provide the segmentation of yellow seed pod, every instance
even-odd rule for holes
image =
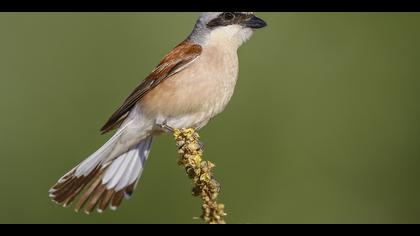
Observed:
[[[193,158],[194,162],[196,166],[200,166],[200,164],[202,160],[201,156],[199,155],[195,155]]]
[[[204,182],[209,182],[211,179],[210,175],[208,174],[210,173],[204,173],[200,176],[200,180]]]
[[[198,148],[199,150],[199,145],[197,143],[193,142],[194,143],[189,143],[187,147],[187,149],[191,152],[195,152],[193,153],[197,152]]]

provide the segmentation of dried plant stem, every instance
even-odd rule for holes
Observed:
[[[217,203],[216,199],[220,190],[220,185],[214,178],[212,170],[215,166],[214,164],[209,161],[203,161],[203,149],[197,132],[192,128],[184,129],[174,129],[170,128],[169,130],[173,133],[175,139],[179,150],[180,158],[178,162],[179,165],[184,167],[188,176],[193,182],[193,188],[192,193],[193,195],[201,198],[203,202],[202,207],[202,213],[201,217],[206,223],[213,224],[225,224],[224,217],[226,215],[223,204]]]

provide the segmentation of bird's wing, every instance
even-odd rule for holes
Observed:
[[[159,64],[143,82],[135,88],[133,92],[126,98],[124,102],[112,115],[106,123],[101,129],[102,134],[120,126],[127,116],[129,112],[133,107],[144,95],[166,79],[186,68],[191,63],[200,56],[202,50],[201,46],[188,41],[184,41],[178,45],[161,60]]]

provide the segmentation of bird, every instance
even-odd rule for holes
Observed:
[[[205,126],[209,121],[224,110],[233,95],[238,76],[238,48],[251,37],[255,30],[267,26],[266,22],[251,12],[201,12],[189,36],[166,54],[154,69],[129,95],[100,130],[102,134],[116,130],[109,140],[102,146],[59,179],[49,190],[49,195],[53,201],[65,207],[73,203],[76,213],[82,209],[88,214],[96,209],[100,213],[108,209],[114,210],[118,208],[124,198],[129,199],[132,195],[138,183],[151,149],[153,139],[166,132],[161,125],[176,128],[192,128],[198,130]]]

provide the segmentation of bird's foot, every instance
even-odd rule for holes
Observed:
[[[165,121],[164,123],[160,124],[156,124],[156,126],[165,131],[173,133],[175,129],[170,126],[167,125]]]
[[[201,150],[204,150],[204,143],[203,143],[199,140],[197,140],[198,145],[199,145]]]

